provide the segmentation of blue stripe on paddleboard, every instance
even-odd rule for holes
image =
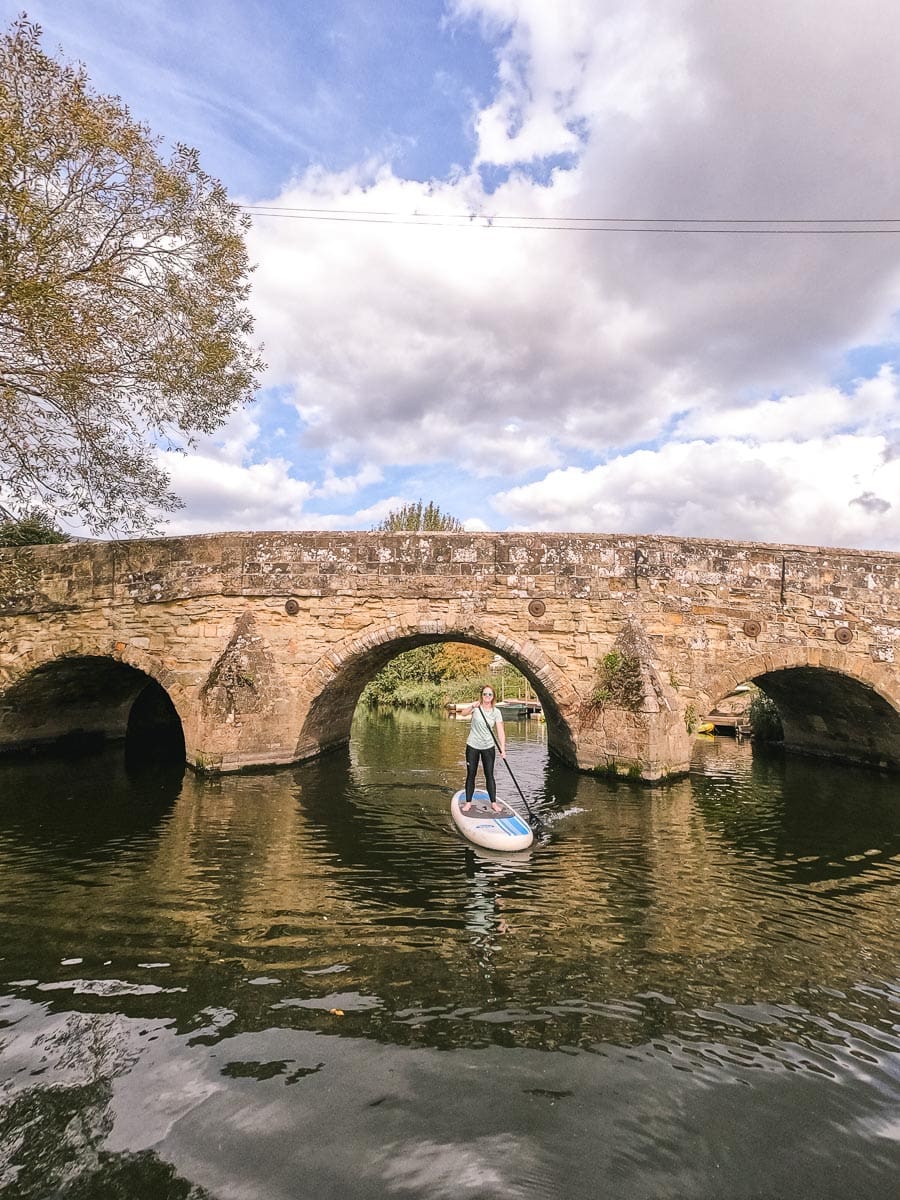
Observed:
[[[518,836],[528,832],[528,827],[518,816],[496,820],[496,825],[498,826],[511,836]]]

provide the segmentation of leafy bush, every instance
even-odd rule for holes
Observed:
[[[762,692],[757,692],[751,701],[748,712],[752,736],[759,741],[774,742],[783,741],[784,733],[780,714],[774,702]]]
[[[463,530],[462,522],[457,518],[441,511],[433,501],[426,505],[420,500],[402,505],[399,509],[393,510],[380,522],[374,527],[375,531],[388,532],[426,532],[443,531],[458,532]]]

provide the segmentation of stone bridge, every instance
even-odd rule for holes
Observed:
[[[655,781],[687,771],[697,724],[735,685],[752,680],[778,703],[789,748],[900,770],[900,554],[673,538],[580,535],[349,533],[248,533],[0,550],[0,749],[39,749],[76,734],[119,739],[135,728],[177,728],[190,765],[219,772],[300,761],[347,742],[354,710],[365,683],[396,654],[426,643],[453,640],[489,647],[524,672],[544,705],[550,751],[582,769],[603,769]]]

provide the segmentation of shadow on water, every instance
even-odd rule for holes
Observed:
[[[881,864],[888,864],[900,854],[900,790],[896,776],[837,762],[826,765],[814,759],[762,748],[751,753],[726,743],[720,754],[706,760],[706,771],[694,775],[693,788],[697,806],[707,822],[738,849],[767,857],[792,877],[809,881],[859,877]]]
[[[211,1195],[183,1178],[153,1150],[111,1153],[103,1148],[111,1123],[109,1110],[113,1091],[112,1081],[106,1079],[80,1087],[37,1088],[20,1095],[0,1111],[0,1143],[13,1148],[24,1130],[28,1131],[28,1154],[10,1152],[16,1171],[15,1186],[2,1189],[2,1195],[17,1200],[42,1200],[49,1195],[75,1200],[212,1200]],[[80,1161],[80,1169],[73,1179],[73,1166]]]
[[[110,748],[75,763],[62,757],[10,760],[0,764],[0,840],[64,860],[67,855],[95,856],[106,850],[113,853],[132,842],[152,837],[181,794],[185,772],[184,760],[149,761],[144,758],[126,759],[119,748]]]

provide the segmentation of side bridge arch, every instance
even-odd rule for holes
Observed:
[[[900,683],[896,671],[860,656],[839,650],[802,646],[781,648],[739,659],[704,685],[704,698],[709,710],[741,683],[752,682],[775,702],[783,721],[785,749],[820,755],[892,770],[900,770]]]
[[[155,656],[143,648],[122,641],[78,638],[43,643],[21,654],[5,676],[0,694],[0,750],[32,749],[44,746],[77,747],[79,743],[94,745],[102,741],[130,739],[134,718],[145,727],[167,725],[170,744],[174,733],[182,751],[193,707],[175,675]]]

